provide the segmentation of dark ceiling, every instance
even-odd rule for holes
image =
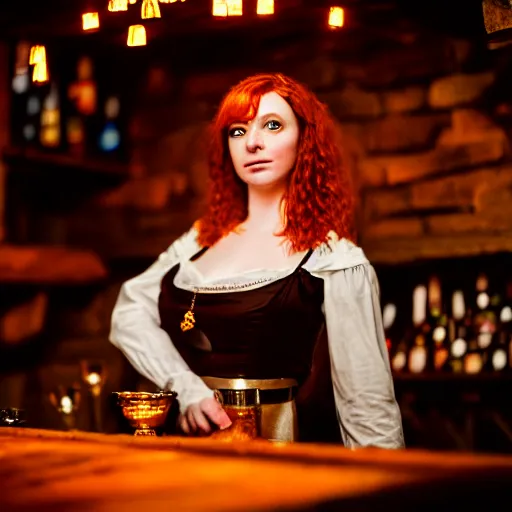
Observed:
[[[483,31],[481,0],[275,0],[276,14],[273,18],[280,27],[286,26],[305,30],[318,24],[325,23],[325,12],[330,5],[337,4],[344,5],[351,14],[354,23],[382,29],[397,12],[426,27],[454,33],[479,34]],[[100,38],[115,40],[121,34],[125,34],[128,25],[140,22],[140,0],[134,5],[130,5],[128,12],[112,13],[107,10],[108,0],[0,0],[0,39],[49,39],[83,36],[81,25],[81,13],[93,10],[100,11],[102,29]],[[160,4],[163,19],[146,22],[157,37],[179,37],[183,35],[206,34],[237,27],[246,30],[259,30],[258,25],[253,23],[250,13],[255,11],[256,0],[244,0],[244,14],[242,18],[224,20],[214,19],[211,15],[212,0],[187,0],[170,4]]]

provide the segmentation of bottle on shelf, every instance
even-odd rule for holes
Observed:
[[[452,295],[451,312],[451,317],[449,321],[449,347],[450,345],[449,366],[450,370],[455,373],[462,373],[464,369],[464,360],[468,347],[468,329],[471,319],[466,313],[464,294],[462,290],[455,290]]]
[[[508,282],[506,288],[505,300],[499,306],[499,310],[497,313],[498,321],[496,331],[493,337],[493,341],[489,351],[488,370],[494,372],[508,372],[512,370],[512,282]]]
[[[413,338],[412,345],[407,356],[407,369],[412,373],[417,374],[425,372],[427,368],[428,356],[428,348],[426,344],[425,334],[427,295],[427,288],[423,285],[417,285],[413,291],[413,309],[412,313],[413,323]]]
[[[448,323],[447,316],[443,313],[442,292],[440,278],[434,275],[430,277],[428,284],[428,318],[424,330],[426,332],[427,344],[427,348],[429,355],[427,364],[430,371],[440,371],[445,369],[449,356]]]
[[[384,331],[386,339],[386,345],[388,350],[388,354],[390,354],[392,349],[393,343],[393,332],[392,334],[393,327],[396,323],[396,317],[397,309],[395,304],[391,303],[387,303],[383,308],[383,323]]]
[[[481,273],[477,278],[476,287],[476,309],[474,319],[474,324],[478,347],[484,352],[490,347],[493,335],[496,331],[497,326],[496,307],[499,306],[499,296],[495,295],[491,296],[489,289],[489,282],[486,274]]]

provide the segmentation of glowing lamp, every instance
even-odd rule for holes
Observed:
[[[219,17],[234,16],[241,16],[243,13],[243,0],[213,0],[212,12],[213,16]]]
[[[257,5],[257,14],[260,15],[270,15],[274,14],[274,0],[258,0]]]
[[[99,20],[99,16],[98,12],[90,12],[82,15],[82,19],[83,29],[85,31],[98,29],[100,25]]]
[[[335,28],[339,28],[343,27],[344,23],[344,9],[341,7],[331,7],[329,13],[328,23],[330,27]]]
[[[142,25],[133,25],[129,27],[128,35],[127,46],[143,46],[147,44],[147,40],[145,27]]]
[[[112,12],[128,11],[128,0],[109,0],[108,6],[108,10]]]
[[[161,16],[160,8],[157,0],[143,0],[142,5],[142,11],[141,15],[142,19],[160,18]]]
[[[46,50],[44,46],[40,45],[35,45],[30,48],[29,64],[32,65],[39,63],[46,63]]]

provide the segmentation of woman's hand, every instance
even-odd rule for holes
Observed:
[[[229,417],[220,404],[215,398],[205,398],[199,402],[189,406],[179,418],[179,425],[185,434],[193,434],[206,435],[211,433],[215,426],[222,430],[228,428],[232,423]]]

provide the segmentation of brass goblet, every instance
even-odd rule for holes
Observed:
[[[161,427],[164,423],[171,405],[177,394],[173,391],[153,393],[147,392],[118,392],[114,393],[117,397],[124,416],[135,429],[134,435],[139,436],[156,436],[155,429]]]

